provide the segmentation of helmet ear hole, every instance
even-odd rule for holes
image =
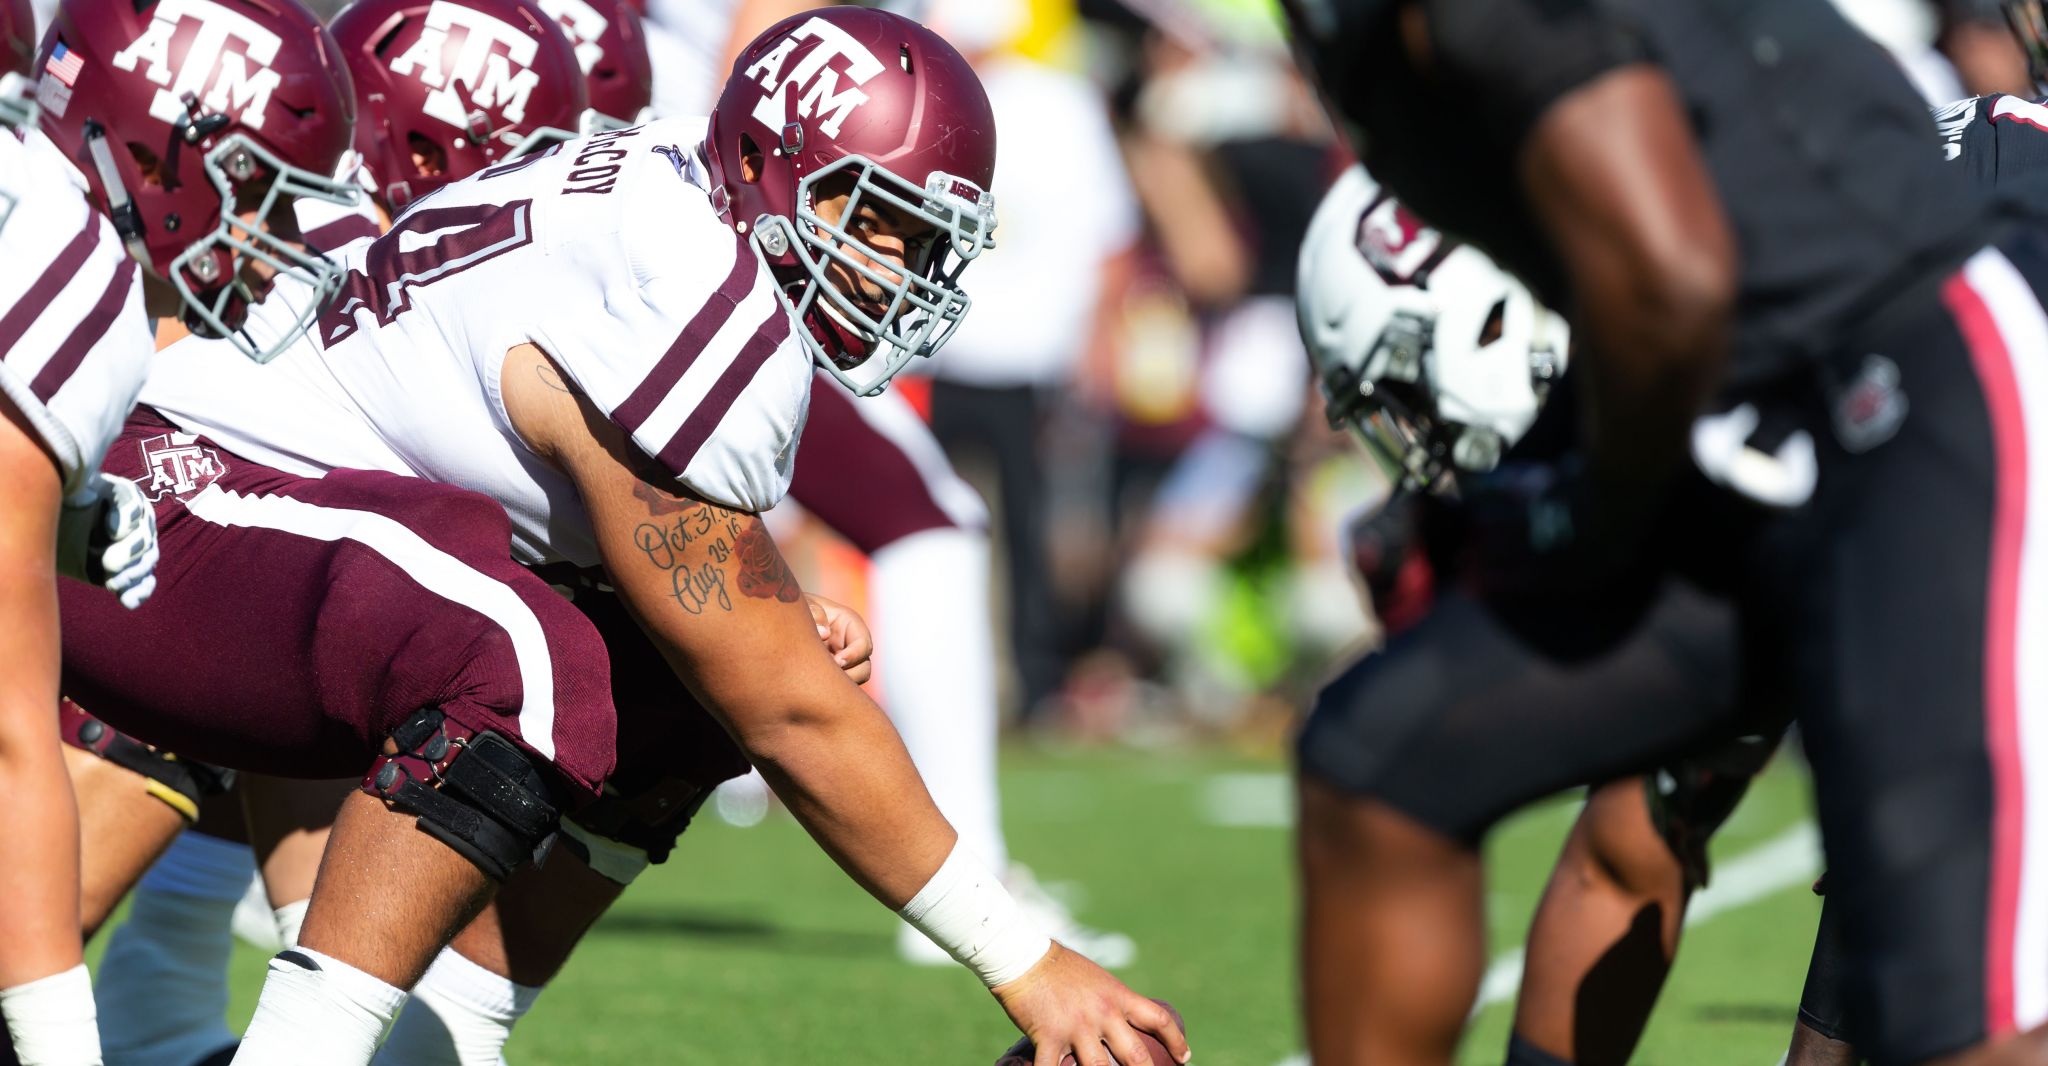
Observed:
[[[408,134],[408,147],[411,153],[414,165],[420,175],[424,177],[436,177],[446,172],[447,164],[446,152],[442,145],[416,131]]]
[[[1503,297],[1494,304],[1482,328],[1478,341],[1478,347],[1483,349],[1499,340],[1504,333],[1506,301]]]
[[[162,185],[162,176],[159,158],[146,146],[138,142],[130,141],[125,146],[140,174],[145,185],[158,186]]]
[[[764,168],[764,155],[751,136],[743,132],[739,134],[738,145],[741,162],[741,177],[748,184],[757,184],[761,179]]]

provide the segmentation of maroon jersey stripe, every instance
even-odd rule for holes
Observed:
[[[758,261],[747,244],[737,240],[733,266],[714,296],[699,309],[665,353],[626,400],[612,412],[613,421],[630,434],[635,433],[685,373],[705,346],[732,315],[738,303],[751,289],[757,277]]]
[[[105,334],[122,311],[138,266],[134,258],[124,256],[108,286],[92,309],[78,324],[32,381],[31,390],[38,399],[47,403],[80,365],[89,351]]]
[[[0,316],[0,358],[4,358],[38,318],[41,313],[72,279],[79,268],[94,250],[100,237],[100,217],[96,211],[88,210],[85,228],[70,241],[5,316]]]
[[[376,221],[361,215],[350,214],[320,226],[304,234],[304,242],[310,249],[325,252],[330,252],[363,237],[378,237],[382,233]]]
[[[791,327],[788,315],[778,305],[713,385],[658,456],[669,470],[680,476],[765,362],[789,336]]]

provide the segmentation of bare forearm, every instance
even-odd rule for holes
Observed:
[[[66,971],[80,962],[78,820],[69,780],[63,768],[57,724],[60,653],[54,551],[60,488],[56,470],[12,406],[0,398],[0,501],[0,603],[0,794],[9,798],[10,814],[0,840],[0,942],[0,988],[8,988]]]
[[[78,820],[74,801],[63,765],[55,729],[55,676],[52,670],[49,687],[53,694],[41,712],[51,723],[50,730],[9,730],[10,740],[0,744],[0,790],[12,798],[8,830],[0,835],[0,897],[8,900],[0,916],[0,988],[13,987],[68,970],[81,962]],[[15,698],[3,713],[16,720],[33,706]],[[41,733],[37,736],[13,736],[23,732]]]
[[[886,715],[842,672],[820,641],[800,588],[758,516],[737,512],[636,482],[621,518],[601,522],[600,542],[616,587],[699,701],[716,713],[822,847],[862,886],[892,908],[900,908],[922,887],[950,851],[955,834],[934,806]]]
[[[892,910],[900,909],[928,881],[952,849],[957,835],[934,805],[894,729],[878,707],[866,712],[809,716],[806,722],[765,731],[750,754],[777,794],[825,851],[861,886]]]
[[[1954,65],[1966,91],[1973,95],[2007,93],[2029,97],[2035,95],[2027,69],[2025,56],[2008,28],[1994,21],[1956,23],[1944,31],[1938,43],[1941,51]]]
[[[1623,492],[1649,490],[1663,483],[1683,462],[1691,421],[1714,390],[1727,359],[1736,270],[1732,237],[1679,99],[1667,77],[1648,66],[1631,66],[1605,75],[1557,102],[1539,122],[1523,155],[1523,173],[1533,207],[1566,264],[1578,303],[1576,321],[1588,357],[1581,381],[1589,411],[1589,445],[1597,477]]]

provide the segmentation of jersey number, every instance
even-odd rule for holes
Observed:
[[[361,270],[351,270],[329,308],[319,319],[318,328],[324,347],[345,340],[359,329],[358,311],[373,312],[378,325],[388,325],[412,306],[410,289],[425,286],[532,243],[530,198],[502,204],[416,208],[402,217],[394,227],[370,246]]]

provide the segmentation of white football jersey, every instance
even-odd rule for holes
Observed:
[[[699,497],[736,509],[765,511],[787,492],[813,372],[766,266],[712,209],[700,146],[707,122],[686,118],[594,135],[452,184],[408,207],[384,237],[357,241],[335,252],[350,280],[307,335],[267,366],[255,366],[218,342],[183,340],[160,355],[142,398],[173,421],[257,462],[309,476],[340,468],[379,469],[467,487],[493,496],[509,511],[521,561],[598,563],[594,539],[572,483],[540,461],[514,432],[503,405],[500,378],[509,349],[535,343],[653,459]],[[280,290],[254,312],[248,332],[264,343],[292,320],[292,294]]]
[[[67,495],[77,490],[99,465],[130,410],[143,383],[154,346],[142,295],[140,271],[109,220],[87,202],[62,154],[39,133],[31,132],[26,142],[0,130],[0,274],[0,391],[15,403],[57,459]]]

